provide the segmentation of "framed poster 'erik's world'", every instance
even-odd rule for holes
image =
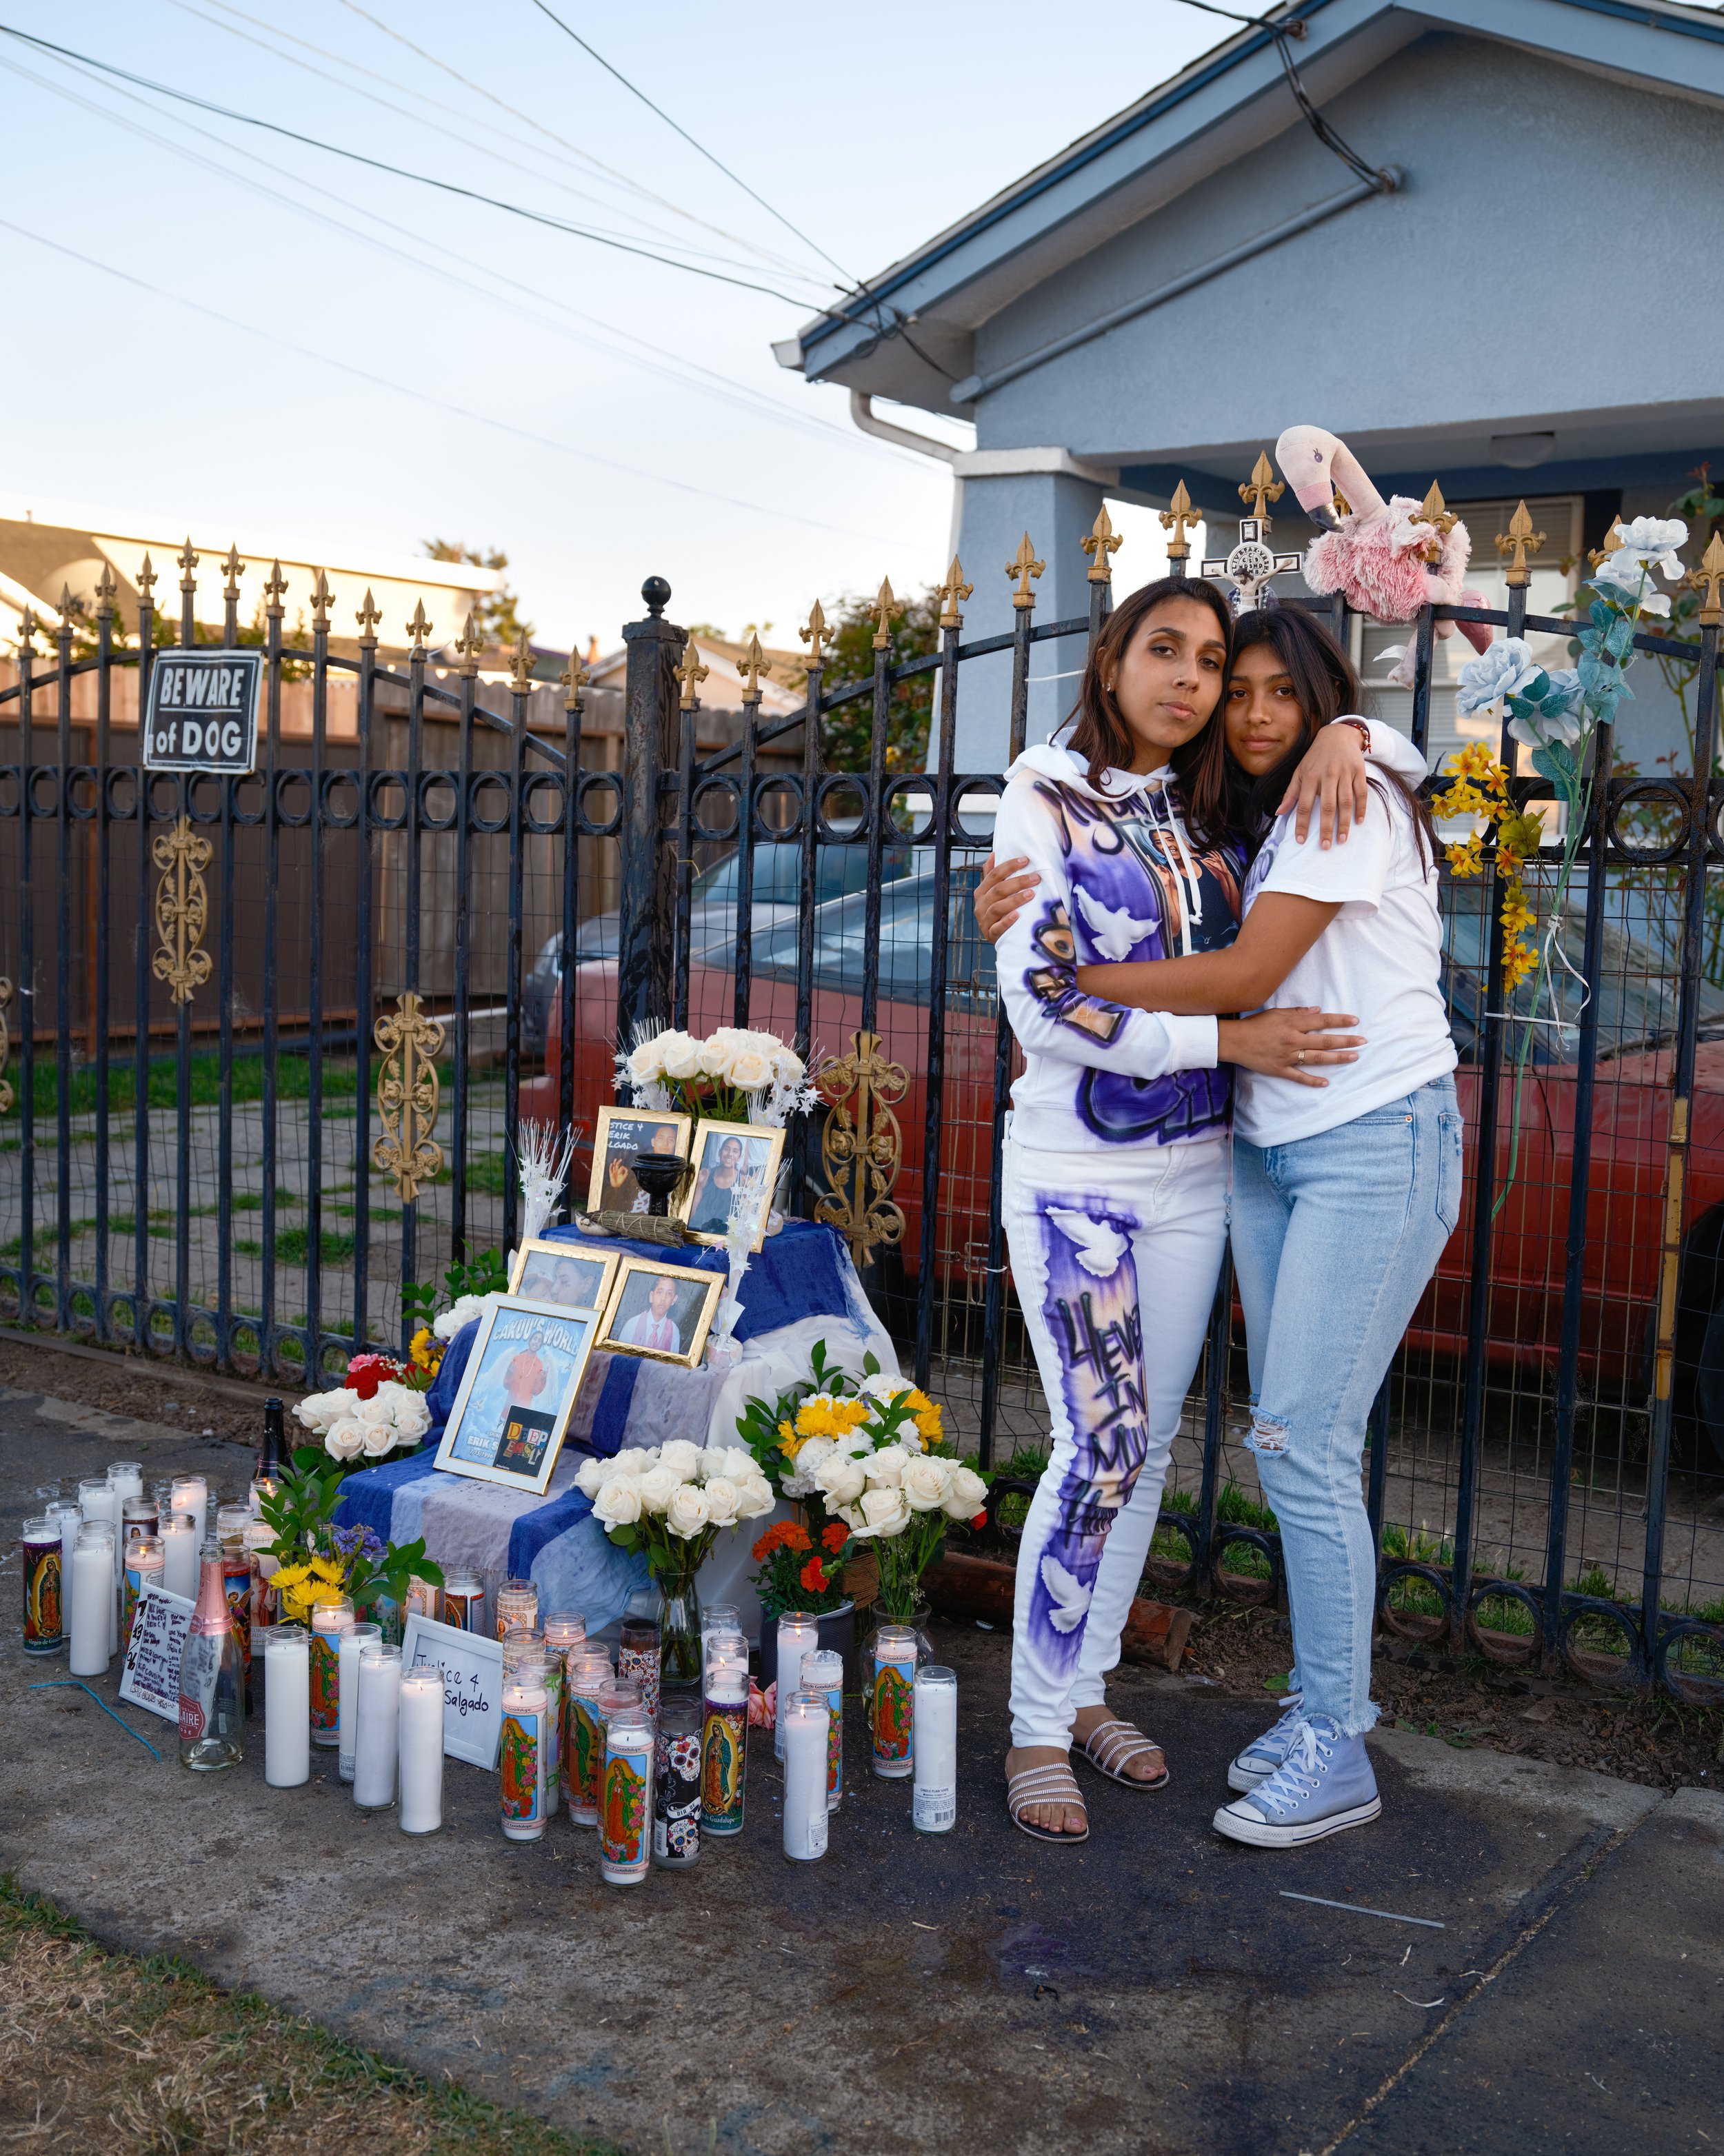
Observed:
[[[526,1297],[501,1296],[482,1317],[438,1451],[436,1468],[535,1494],[543,1495],[563,1445],[600,1322],[597,1312],[571,1310]]]

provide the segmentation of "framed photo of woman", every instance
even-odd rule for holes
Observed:
[[[517,1253],[509,1285],[510,1295],[567,1308],[602,1313],[608,1301],[620,1261],[618,1254],[604,1255],[570,1242],[534,1240],[523,1243]]]
[[[600,1325],[597,1312],[569,1311],[553,1303],[502,1296],[483,1315],[435,1461],[438,1469],[539,1495],[544,1494],[561,1450]]]
[[[678,1214],[697,1241],[714,1245],[723,1243],[733,1217],[742,1218],[750,1227],[750,1249],[762,1249],[785,1137],[784,1128],[702,1120],[696,1128],[691,1159],[693,1171],[678,1206]]]
[[[647,1214],[650,1202],[633,1174],[633,1157],[636,1152],[649,1151],[687,1158],[692,1119],[686,1114],[667,1111],[639,1110],[608,1105],[598,1109],[587,1210]]]
[[[725,1274],[626,1255],[596,1344],[608,1349],[673,1362],[691,1368],[697,1367],[728,1278]]]

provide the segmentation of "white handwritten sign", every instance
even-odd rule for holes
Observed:
[[[494,1772],[502,1735],[502,1642],[412,1613],[405,1620],[403,1649],[404,1671],[418,1666],[440,1667],[445,1684],[445,1753]]]
[[[191,1599],[170,1594],[158,1586],[147,1585],[140,1592],[118,1696],[177,1724],[179,1713],[179,1684],[182,1655],[195,1603]]]

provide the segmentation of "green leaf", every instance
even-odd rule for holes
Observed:
[[[864,1357],[864,1375],[867,1378],[872,1378],[880,1373],[882,1366],[878,1359],[872,1352],[869,1351]]]

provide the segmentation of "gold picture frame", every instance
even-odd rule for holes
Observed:
[[[689,1154],[692,1172],[677,1207],[677,1214],[696,1241],[713,1246],[725,1244],[733,1199],[723,1203],[718,1177],[725,1172],[724,1151],[733,1142],[738,1146],[740,1167],[756,1213],[749,1249],[759,1252],[763,1247],[786,1135],[784,1127],[741,1124],[703,1118],[697,1124]]]
[[[645,1197],[629,1168],[620,1178],[612,1173],[613,1167],[638,1150],[663,1150],[687,1161],[693,1119],[681,1111],[638,1109],[611,1104],[599,1108],[593,1143],[593,1158],[587,1201],[587,1211],[646,1212]],[[657,1145],[657,1133],[668,1127],[675,1134],[669,1147]],[[637,1134],[643,1127],[651,1134],[644,1139]]]
[[[483,1313],[437,1453],[435,1468],[538,1496],[544,1495],[567,1435],[581,1383],[601,1326],[597,1312],[569,1310],[551,1303],[503,1296]]]
[[[607,1350],[673,1363],[692,1369],[698,1366],[717,1308],[728,1283],[726,1273],[625,1255],[616,1284],[594,1344]],[[672,1282],[678,1290],[661,1310],[654,1310],[651,1298],[658,1281]],[[677,1345],[651,1344],[665,1339],[667,1327]]]
[[[522,1243],[517,1252],[507,1288],[511,1296],[601,1315],[608,1304],[621,1255],[574,1242],[534,1239]]]

